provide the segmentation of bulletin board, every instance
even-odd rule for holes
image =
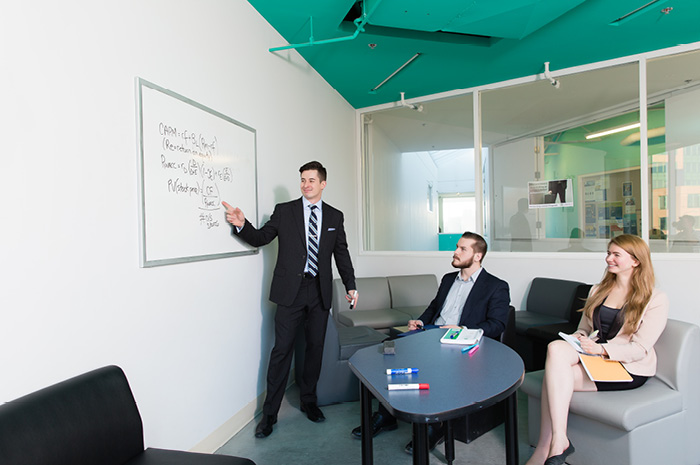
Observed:
[[[256,131],[252,128],[183,96],[137,77],[137,97],[139,152],[140,261],[141,267],[149,267],[256,253],[257,249],[232,236],[231,225],[226,221],[222,200],[241,208],[249,221],[256,227],[258,214],[257,199]]]
[[[579,176],[579,192],[581,203],[585,206],[580,212],[580,222],[583,226],[585,237],[594,238],[609,239],[621,234],[630,234],[637,235],[641,232],[640,173],[639,168],[630,168],[599,173]]]

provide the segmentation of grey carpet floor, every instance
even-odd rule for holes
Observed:
[[[216,453],[250,458],[258,465],[351,465],[361,465],[361,442],[351,436],[351,430],[360,424],[360,402],[351,402],[321,407],[327,420],[321,423],[311,423],[299,409],[298,388],[292,385],[286,394],[273,432],[268,438],[258,439],[253,436],[259,415],[216,452]],[[505,465],[505,450],[504,429],[502,425],[467,444],[455,440],[456,457],[453,464]],[[387,464],[412,465],[412,457],[404,452],[404,447],[411,438],[411,424],[400,422],[397,430],[381,433],[373,440],[374,463],[380,465]],[[525,463],[532,451],[527,442],[527,403],[525,395],[519,394],[518,405],[519,463]],[[446,464],[443,443],[430,454],[430,465]]]

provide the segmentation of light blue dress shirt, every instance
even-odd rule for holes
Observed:
[[[482,269],[480,266],[467,280],[463,280],[460,273],[458,273],[445,301],[441,310],[439,317],[435,320],[435,324],[439,326],[448,325],[458,325],[461,318],[462,311],[476,280]]]

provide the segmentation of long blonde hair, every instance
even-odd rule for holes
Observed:
[[[648,245],[638,236],[626,234],[615,237],[609,242],[608,247],[613,244],[623,249],[639,263],[633,270],[629,289],[624,306],[624,323],[621,331],[633,333],[639,325],[643,312],[651,298],[655,283],[655,278]],[[602,280],[593,295],[588,298],[582,311],[587,317],[592,318],[594,309],[601,305],[616,284],[617,275],[606,270]]]

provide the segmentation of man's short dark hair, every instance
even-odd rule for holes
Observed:
[[[462,238],[475,240],[472,248],[475,253],[481,253],[481,261],[482,263],[488,250],[487,244],[484,238],[479,234],[468,231],[463,233]]]
[[[325,167],[321,163],[317,161],[312,161],[306,163],[299,168],[299,172],[302,173],[309,170],[316,170],[318,173],[319,179],[321,182],[326,181],[327,176],[327,172]]]

